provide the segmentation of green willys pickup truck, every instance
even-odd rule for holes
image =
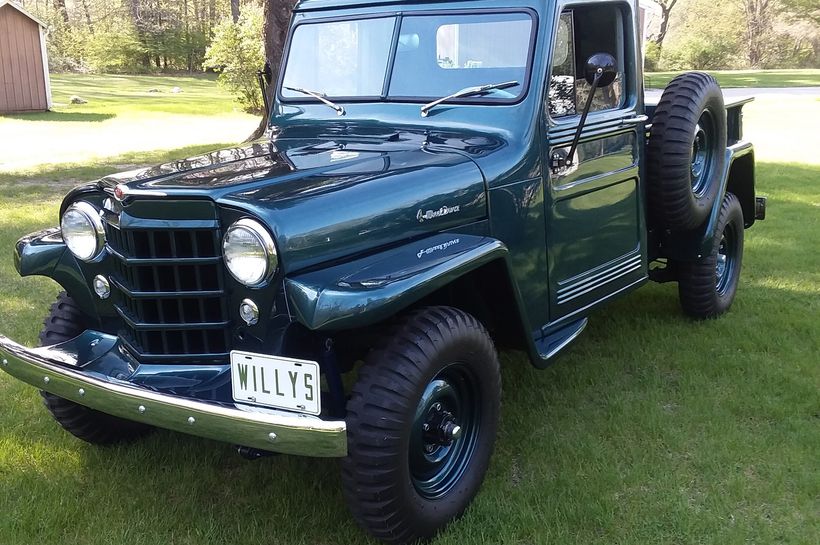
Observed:
[[[672,81],[656,104],[645,101],[636,1],[478,1],[304,0],[296,6],[264,138],[245,146],[103,178],[70,191],[60,208],[60,227],[24,237],[15,248],[19,274],[49,276],[63,288],[46,319],[39,348],[29,349],[0,336],[1,369],[41,390],[47,409],[68,432],[98,445],[137,438],[156,426],[231,443],[250,459],[273,452],[341,459],[344,494],[355,520],[374,536],[395,544],[431,537],[465,510],[479,489],[491,459],[498,424],[501,390],[497,346],[522,349],[535,367],[544,367],[583,330],[592,310],[651,281],[677,281],[683,311],[696,318],[712,318],[728,311],[738,287],[745,230],[765,215],[765,200],[755,196],[753,148],[742,136],[742,100],[728,105],[712,76],[689,72]]]

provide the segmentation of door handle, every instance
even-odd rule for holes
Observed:
[[[633,126],[641,124],[645,124],[650,118],[646,115],[639,115],[630,118],[626,118],[621,121],[621,126],[626,127]]]

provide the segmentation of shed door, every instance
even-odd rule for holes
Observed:
[[[35,111],[43,111],[48,109],[48,103],[39,25],[9,5],[0,8],[0,113]]]

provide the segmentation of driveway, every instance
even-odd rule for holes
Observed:
[[[813,97],[820,98],[820,87],[793,87],[789,88],[723,88],[724,97],[731,99],[750,96],[759,97]],[[659,100],[662,93],[662,89],[646,89],[646,95],[647,99]]]

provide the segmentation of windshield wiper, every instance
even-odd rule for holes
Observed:
[[[344,115],[345,111],[343,107],[327,99],[325,94],[318,92],[302,88],[286,86],[283,86],[283,88],[289,90],[311,96],[311,97],[315,98],[335,110],[339,116]]]
[[[519,81],[509,81],[505,82],[469,87],[465,88],[450,95],[440,98],[421,107],[421,116],[426,117],[431,109],[440,104],[454,99],[483,93],[492,90],[505,88],[519,85]]]

